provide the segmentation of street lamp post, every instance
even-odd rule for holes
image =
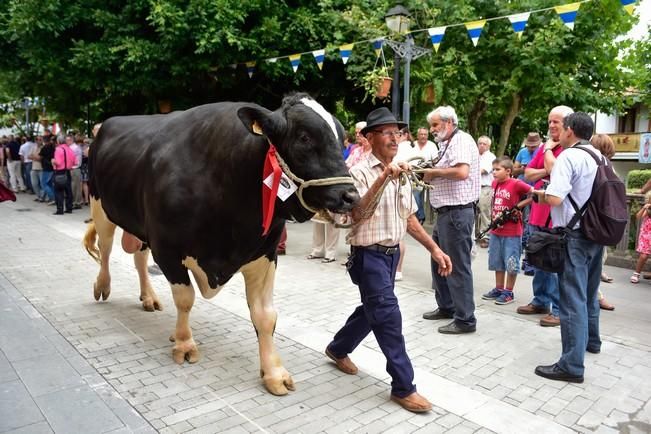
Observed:
[[[411,19],[409,11],[401,5],[397,5],[389,10],[385,16],[385,21],[388,28],[395,34],[406,34],[405,42],[399,42],[388,39],[385,42],[394,50],[395,58],[395,65],[392,95],[393,100],[392,107],[394,116],[398,117],[399,97],[399,67],[401,58],[404,62],[403,93],[402,122],[409,124],[410,118],[410,67],[411,61],[416,59],[424,55],[431,53],[431,50],[415,46],[413,38],[409,31],[409,27]]]
[[[25,134],[30,135],[29,113],[29,110],[31,106],[31,102],[29,98],[25,97],[23,101],[23,107],[25,110]]]

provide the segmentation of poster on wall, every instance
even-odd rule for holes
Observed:
[[[647,163],[647,164],[651,163],[651,133],[640,134],[639,162],[642,163]]]

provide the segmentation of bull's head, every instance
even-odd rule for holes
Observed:
[[[337,213],[345,213],[351,210],[360,197],[352,184],[342,155],[344,135],[344,131],[339,121],[308,95],[301,92],[285,98],[281,107],[273,112],[257,107],[243,107],[238,110],[238,116],[251,133],[265,135],[274,145],[291,172],[301,179],[308,182],[310,188],[303,188],[301,192],[303,203],[308,206],[303,206],[295,195],[284,204],[295,219],[302,221],[311,217],[314,210],[327,210]],[[345,176],[347,182],[320,186],[314,185],[313,180],[326,180]]]

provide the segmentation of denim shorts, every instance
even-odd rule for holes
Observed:
[[[492,271],[505,271],[510,274],[518,274],[520,270],[521,246],[521,236],[506,237],[490,234],[488,268]]]

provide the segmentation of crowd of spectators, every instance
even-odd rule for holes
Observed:
[[[35,195],[34,202],[42,202],[57,208],[54,214],[61,215],[89,205],[88,174],[88,151],[91,140],[80,134],[53,135],[49,129],[45,129],[42,135],[34,136],[3,136],[0,140],[0,181],[11,189],[14,193]],[[55,183],[56,174],[65,175],[67,182],[59,184]]]

